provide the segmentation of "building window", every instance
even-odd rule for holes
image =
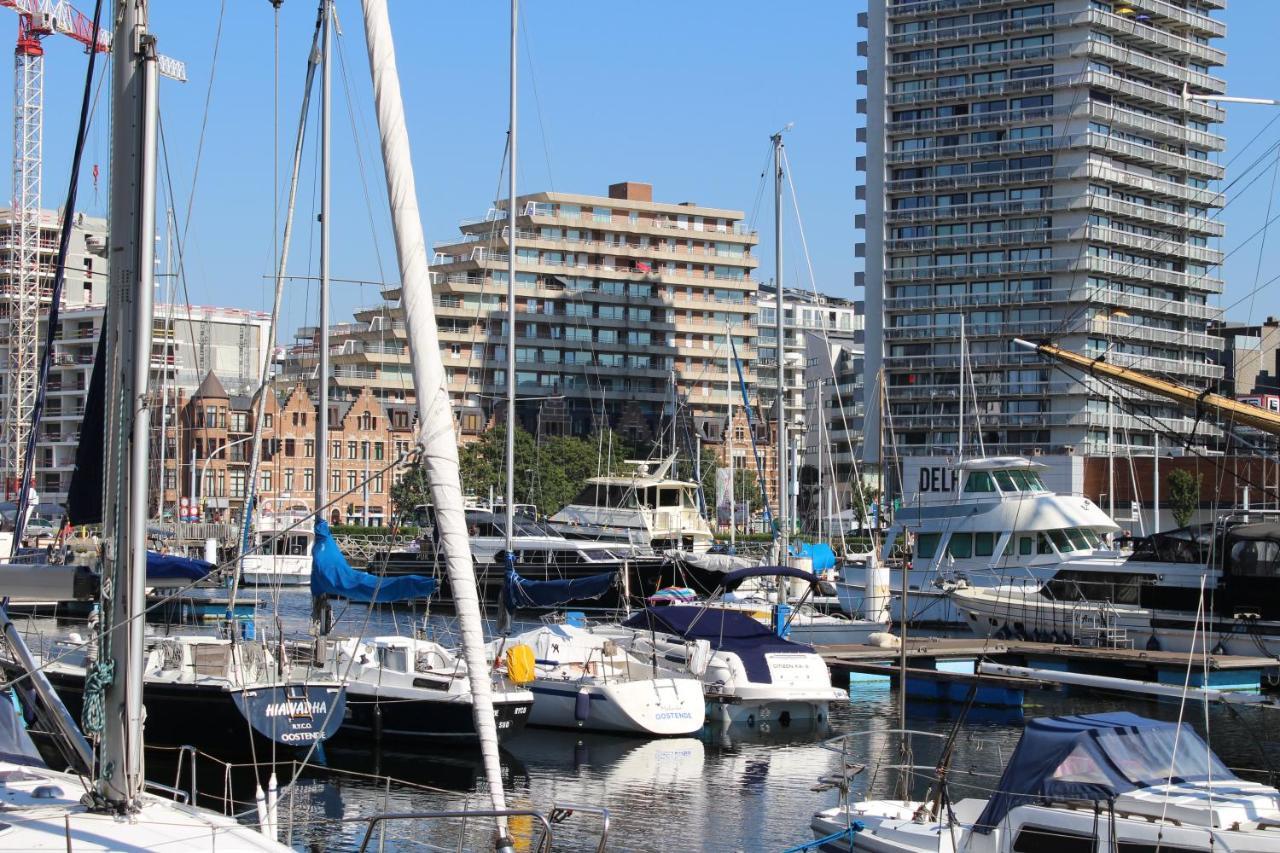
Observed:
[[[243,498],[245,494],[245,488],[247,473],[243,470],[232,470],[230,474],[231,496],[235,498]]]
[[[348,458],[353,460],[357,458],[357,441],[347,441]]]
[[[384,474],[376,474],[373,478],[373,488],[372,490],[374,494],[382,494],[384,487]]]
[[[357,472],[353,471],[348,471],[346,475],[347,485],[347,490],[352,493],[357,487]]]
[[[315,443],[313,439],[308,439],[304,441],[304,458],[313,458],[315,454]]]
[[[284,442],[284,455],[288,457],[294,457],[296,454],[296,441],[292,438],[286,438]]]
[[[294,478],[295,474],[294,469],[285,469],[283,473],[283,489],[287,492],[292,492],[294,485]]]
[[[263,494],[272,492],[272,470],[265,470],[260,473],[261,485],[260,490]]]
[[[314,470],[310,468],[306,468],[303,472],[303,476],[304,490],[311,493],[314,489]]]
[[[335,493],[341,492],[342,488],[341,483],[341,474],[337,471],[331,472],[331,490]]]
[[[385,456],[385,451],[384,442],[379,441],[374,443],[374,459],[377,461],[382,461]]]
[[[331,459],[342,459],[342,448],[341,441],[335,441],[337,440],[331,442]]]
[[[367,461],[370,457],[370,453],[371,443],[368,441],[362,441],[360,449],[360,458]]]

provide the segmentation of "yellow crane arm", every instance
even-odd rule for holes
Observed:
[[[1142,389],[1194,409],[1201,407],[1218,413],[1223,419],[1233,423],[1253,427],[1273,435],[1280,435],[1280,415],[1222,395],[1201,391],[1148,375],[1139,371],[1108,363],[1102,358],[1093,358],[1075,353],[1050,344],[1037,344],[1015,338],[1015,344],[1038,352],[1051,359],[1077,367],[1093,375],[1113,379],[1131,386]]]

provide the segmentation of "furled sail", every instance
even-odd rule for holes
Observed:
[[[510,568],[505,577],[502,599],[503,608],[510,614],[522,608],[552,607],[577,600],[600,598],[615,585],[617,573],[613,572],[574,579],[561,579],[542,581],[526,579]]]

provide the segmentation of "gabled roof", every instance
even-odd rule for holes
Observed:
[[[214,373],[210,370],[193,394],[192,399],[230,399],[223,385]]]

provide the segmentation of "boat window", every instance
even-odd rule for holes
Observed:
[[[1005,542],[1002,554],[1003,557],[1011,557],[1015,555],[1016,543],[1017,536],[1010,535]]]
[[[1280,577],[1280,544],[1267,540],[1242,540],[1235,543],[1230,550],[1230,565],[1231,573],[1238,576],[1257,577]]]
[[[990,474],[984,471],[973,471],[968,474],[965,485],[964,493],[987,492],[992,492],[996,490]]]
[[[656,505],[655,501],[656,489],[652,487],[641,489],[637,489],[636,496],[639,504],[645,508],[652,508]]]
[[[1054,553],[1048,537],[1045,533],[1036,533],[1036,540],[1037,544],[1036,553],[1040,555],[1050,555]]]
[[[1117,853],[1196,853],[1195,849],[1178,846],[1172,846],[1163,841],[1156,843],[1141,841],[1126,841],[1119,838]]]
[[[1061,530],[1052,530],[1047,533],[1060,553],[1068,553],[1073,550],[1073,546],[1069,541],[1065,531]]]
[[[1047,491],[1038,473],[1027,471],[1022,473],[1025,480],[1025,487],[1027,491]]]
[[[1013,849],[1014,853],[1041,853],[1046,850],[1051,850],[1057,853],[1095,853],[1095,843],[1092,837],[1056,829],[1025,826],[1019,832],[1014,841]]]
[[[916,546],[916,552],[915,556],[921,559],[932,559],[936,554],[941,536],[939,533],[922,533],[917,537]]]
[[[1143,584],[1151,584],[1154,580],[1149,576],[1127,573],[1110,573],[1064,570],[1058,572],[1048,583],[1049,589],[1055,599],[1067,601],[1079,600],[1106,601],[1117,604],[1140,605],[1140,591]]]
[[[953,533],[950,538],[947,549],[948,554],[956,559],[969,558],[972,554],[973,536],[969,533]]]
[[[1008,471],[996,471],[994,474],[996,481],[1001,491],[1008,492],[1016,492],[1017,488]]]
[[[680,505],[680,489],[664,488],[658,491],[659,507],[671,507]]]
[[[1100,536],[1091,529],[1087,528],[1083,528],[1079,530],[1091,547],[1096,549],[1101,547],[1102,541]]]
[[[996,534],[991,532],[980,532],[974,534],[974,555],[979,557],[984,556],[992,556],[994,553]]]
[[[1076,550],[1086,550],[1091,547],[1087,539],[1084,535],[1082,529],[1070,528],[1065,531],[1072,544]]]
[[[1029,536],[1021,536],[1019,539],[1018,553],[1022,556],[1028,556],[1032,554],[1033,550],[1033,538]]]
[[[385,647],[379,647],[378,652],[378,661],[380,667],[391,671],[402,672],[407,672],[407,650],[403,648]]]

